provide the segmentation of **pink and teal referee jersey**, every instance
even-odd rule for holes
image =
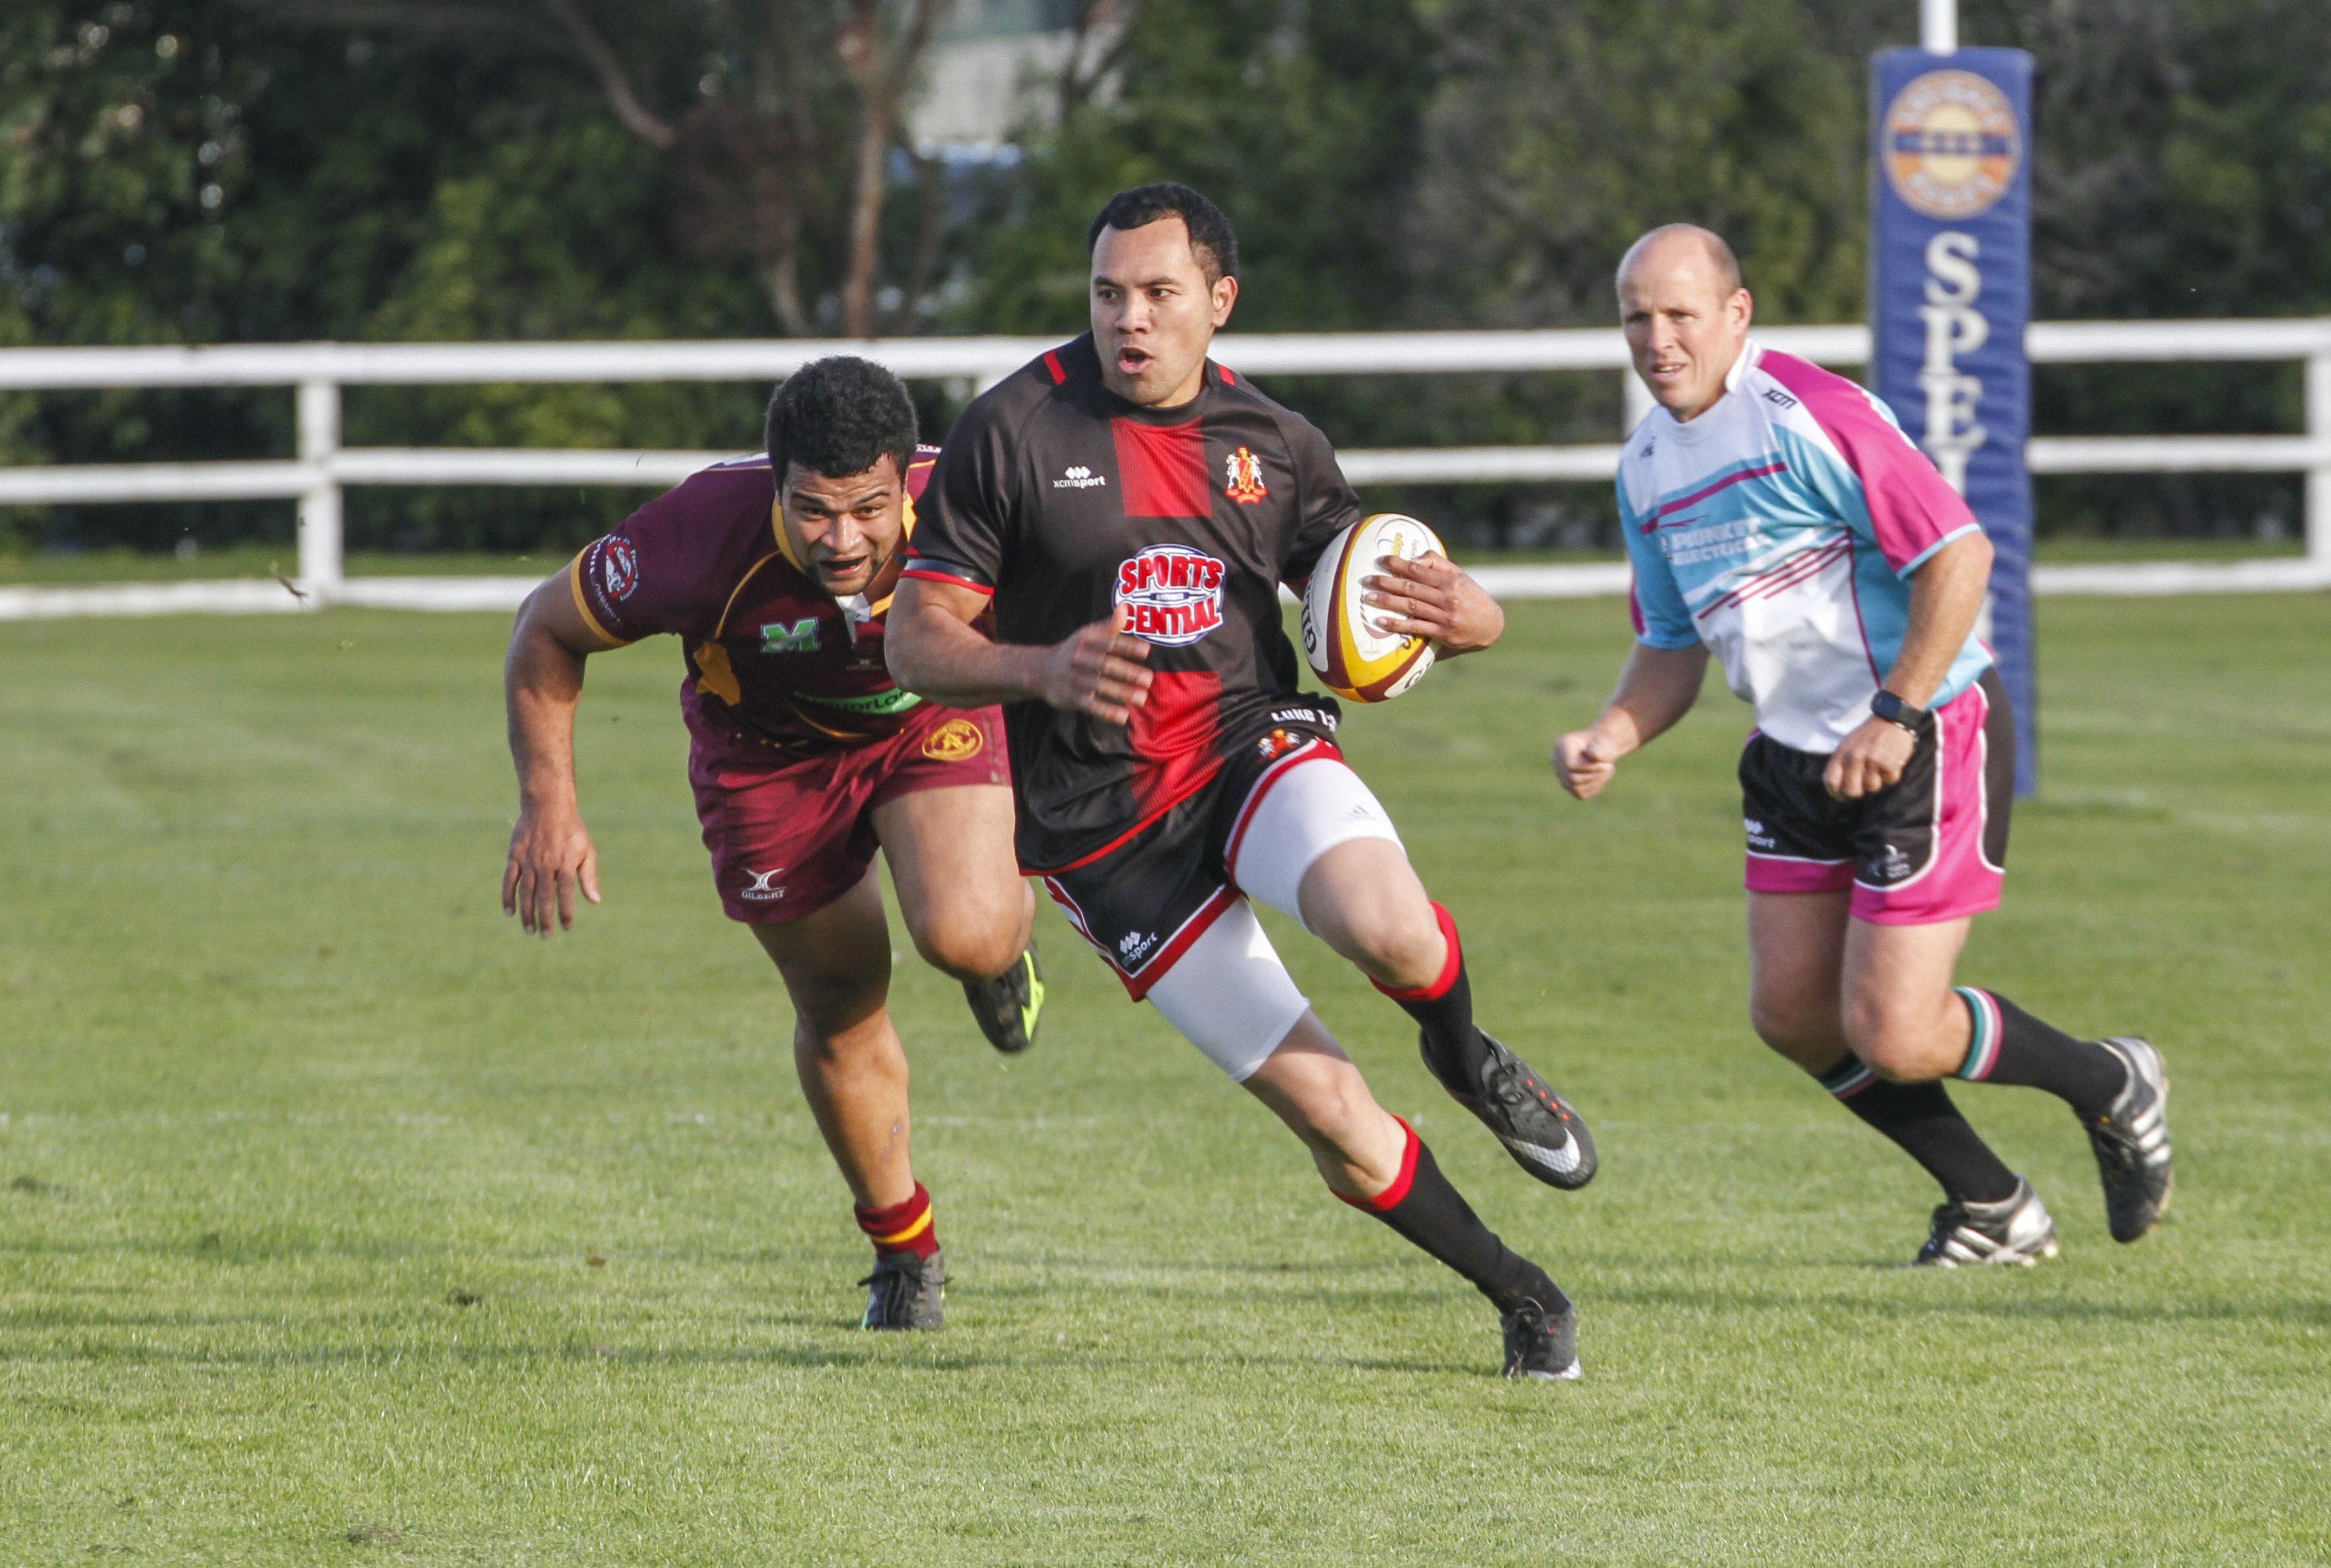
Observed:
[[[1629,438],[1616,481],[1621,518],[1634,571],[1633,608],[1639,641],[1663,650],[1706,644],[1722,660],[1732,691],[1754,706],[1758,727],[1778,743],[1804,752],[1831,753],[1870,716],[1869,702],[1898,655],[1908,627],[1911,575],[1943,545],[1980,527],[1965,504],[1903,432],[1884,404],[1854,383],[1793,356],[1762,349],[1751,339],[1727,375],[1724,395],[1689,423],[1657,406]],[[1993,662],[1989,651],[1971,634],[1928,706],[1937,708],[1965,691]]]

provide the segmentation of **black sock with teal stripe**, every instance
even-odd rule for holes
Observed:
[[[1993,1202],[2014,1194],[2019,1181],[1965,1119],[1939,1082],[1901,1083],[1887,1081],[1850,1053],[1818,1079],[1823,1088],[1862,1120],[1898,1145],[1933,1176],[1953,1201]]]
[[[2096,1042],[2078,1040],[2031,1015],[1997,993],[1962,985],[1955,990],[1969,1010],[1973,1027],[1968,1054],[1956,1075],[1968,1080],[2040,1088],[2062,1098],[2085,1118],[2107,1111],[2127,1084],[2127,1068],[2118,1056]]]

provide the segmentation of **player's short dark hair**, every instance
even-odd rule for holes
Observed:
[[[1105,228],[1133,230],[1172,215],[1184,220],[1193,250],[1210,285],[1223,276],[1237,276],[1238,257],[1236,235],[1226,215],[1204,195],[1186,185],[1174,182],[1159,182],[1120,191],[1110,198],[1091,223],[1088,236],[1088,257]]]
[[[778,385],[766,412],[766,440],[775,481],[781,487],[791,464],[830,479],[848,478],[871,470],[886,453],[893,459],[899,478],[904,479],[918,442],[918,412],[902,383],[889,369],[860,356],[832,356],[808,363]]]

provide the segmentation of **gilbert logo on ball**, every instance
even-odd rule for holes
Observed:
[[[1349,527],[1330,542],[1318,562],[1303,596],[1302,630],[1305,652],[1310,667],[1337,696],[1364,702],[1386,701],[1410,689],[1433,664],[1437,648],[1426,638],[1388,630],[1381,622],[1381,613],[1365,603],[1365,579],[1380,574],[1379,559],[1389,556],[1411,561],[1429,553],[1445,553],[1433,531],[1417,519],[1400,514],[1376,514]]]
[[[1128,607],[1127,632],[1158,646],[1186,646],[1196,642],[1222,624],[1224,563],[1197,550],[1176,545],[1149,546],[1119,565],[1112,603]]]
[[[1917,76],[1893,99],[1885,121],[1885,166],[1889,185],[1904,203],[1926,216],[1948,220],[1969,218],[1988,210],[2011,188],[2022,152],[2014,109],[2001,89],[1983,76],[1961,70],[1939,70]]]

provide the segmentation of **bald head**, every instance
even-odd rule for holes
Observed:
[[[1660,404],[1682,423],[1697,418],[1724,394],[1727,376],[1745,347],[1753,315],[1753,299],[1741,283],[1736,258],[1719,235],[1695,225],[1678,223],[1656,228],[1634,242],[1621,262],[1616,279],[1622,320],[1637,373]]]
[[[1698,273],[1718,296],[1727,295],[1744,287],[1736,256],[1725,240],[1714,232],[1697,225],[1679,223],[1662,225],[1645,233],[1631,246],[1621,261],[1616,276],[1617,286],[1623,293],[1630,273],[1638,270],[1663,271],[1684,270]]]

